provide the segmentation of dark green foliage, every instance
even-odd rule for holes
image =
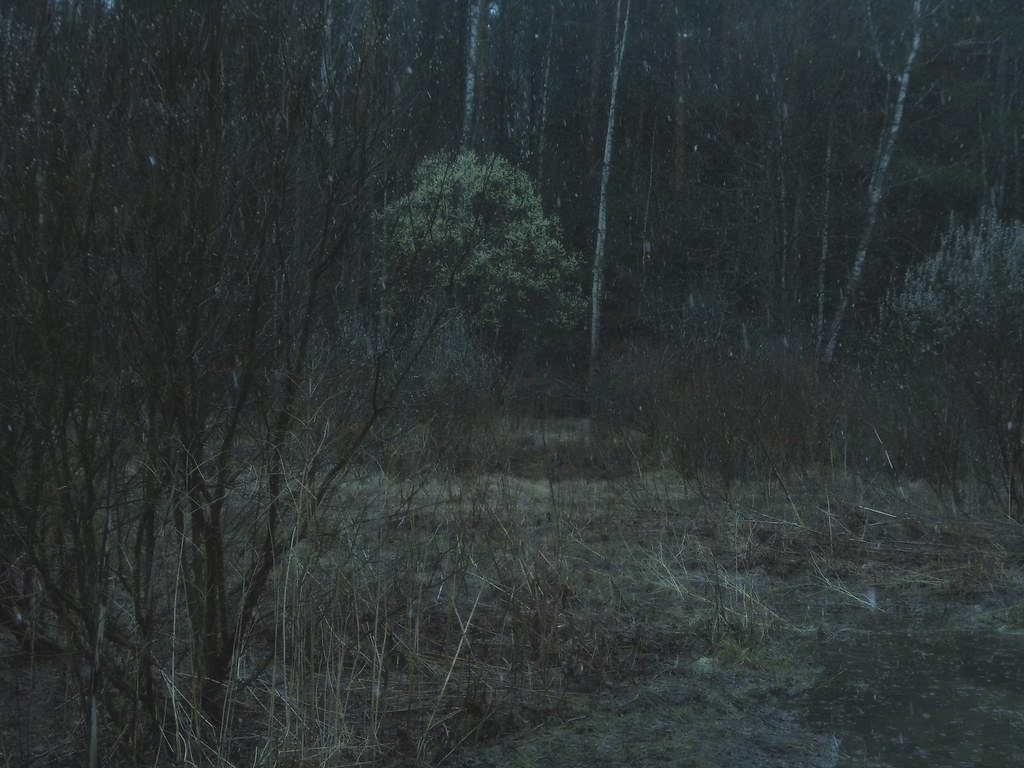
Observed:
[[[535,351],[544,341],[578,328],[583,315],[581,262],[562,246],[557,225],[547,216],[529,178],[500,157],[479,158],[470,152],[451,159],[439,154],[423,161],[414,175],[411,192],[386,208],[381,219],[386,233],[380,248],[381,280],[390,294],[383,311],[400,316],[415,309],[410,297],[429,298],[433,305],[450,306],[464,316],[478,338],[489,339],[501,352]]]

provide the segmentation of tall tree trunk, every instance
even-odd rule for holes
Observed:
[[[913,0],[913,36],[911,46],[902,70],[898,78],[899,85],[896,100],[890,121],[880,140],[868,188],[868,202],[865,220],[852,267],[831,324],[824,352],[824,361],[828,364],[832,361],[847,308],[851,299],[857,291],[876,223],[879,206],[885,191],[886,175],[890,164],[895,143],[901,126],[911,71],[921,45],[922,35],[922,21],[921,0]]]
[[[614,132],[618,85],[628,30],[630,0],[626,1],[625,11],[620,21],[621,0],[616,1],[616,42],[613,52],[614,58],[612,72],[611,90],[603,158],[599,200],[597,235],[592,274],[592,296],[590,342],[590,362],[592,368],[598,354],[600,342],[601,295],[603,287],[603,267],[607,229],[607,193],[610,171]]]
[[[673,108],[673,162],[672,187],[673,191],[678,192],[682,191],[684,183],[684,175],[687,152],[686,115],[684,104],[685,78],[685,68],[684,29],[676,29],[674,44],[674,78],[675,96]]]
[[[484,22],[484,5],[488,0],[470,0],[469,6],[467,54],[463,119],[461,145],[463,151],[469,150],[471,144],[476,95],[479,44]]]
[[[603,54],[604,28],[607,11],[607,0],[597,0],[595,13],[593,43],[591,48],[587,129],[587,158],[591,157],[595,151],[597,138],[596,129],[598,122],[598,106]]]
[[[817,295],[817,309],[815,333],[815,347],[820,353],[824,339],[825,281],[826,268],[829,246],[829,218],[831,214],[831,190],[833,123],[830,118],[827,141],[825,164],[825,191],[823,204],[821,246],[820,256],[818,266],[816,291]]]
[[[555,5],[553,1],[550,10],[550,17],[541,88],[541,98],[537,148],[537,182],[539,190],[543,190],[544,157],[546,146],[546,134],[549,111],[550,99],[551,72],[555,19]]]
[[[1007,181],[1008,157],[1007,147],[1008,125],[1008,48],[1007,39],[1004,34],[999,41],[1000,49],[996,75],[997,144],[998,150],[995,185],[989,192],[989,205],[997,212],[1001,212],[1004,204]]]

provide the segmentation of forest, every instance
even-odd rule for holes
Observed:
[[[852,483],[924,488],[945,521],[913,536],[944,536],[968,518],[991,520],[1012,532],[984,539],[993,551],[1018,541],[1024,520],[1024,8],[1016,0],[0,0],[0,761],[11,765],[471,765],[455,761],[470,747],[571,718],[570,696],[643,672],[669,642],[641,649],[646,596],[605,580],[616,527],[650,510],[662,527],[637,524],[646,545],[695,536],[671,491],[651,479],[669,474],[700,511],[700,531],[740,545],[708,511],[755,493],[782,494],[806,535],[825,534],[798,511],[797,489]],[[694,647],[740,649],[745,658],[769,633],[765,618],[754,629],[716,585]],[[742,567],[772,571],[785,557],[761,552]],[[721,551],[709,543],[698,560],[719,575]],[[815,538],[814,553],[834,550],[831,506],[826,545]]]

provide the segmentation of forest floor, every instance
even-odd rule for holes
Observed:
[[[841,766],[861,768],[997,764],[985,762],[945,762],[933,752],[920,750],[921,758],[909,762],[889,754],[884,742],[867,749],[848,747],[847,735],[822,724],[830,713],[808,714],[818,688],[831,683],[813,647],[847,631],[877,631],[873,617],[832,613],[826,624],[810,633],[802,627],[783,630],[756,651],[738,651],[733,645],[707,656],[694,653],[664,654],[659,667],[631,681],[604,684],[598,691],[567,696],[559,719],[521,734],[472,749],[452,763],[460,768],[551,766],[607,768],[614,766],[691,766],[695,768],[835,768]],[[1023,591],[993,589],[983,595],[955,597],[918,592],[906,602],[930,613],[928,633],[945,626],[950,632],[976,632],[979,639],[1009,628],[1019,637]],[[1021,755],[1017,737],[1011,743],[998,745],[999,754]],[[889,629],[899,632],[907,626],[897,617]],[[931,611],[937,603],[948,609],[941,618]]]
[[[983,656],[996,637],[1024,644],[1024,528],[990,505],[983,490],[961,487],[955,493],[882,472],[864,476],[830,469],[760,483],[686,479],[669,469],[593,457],[592,448],[630,457],[630,446],[572,423],[506,443],[501,461],[444,481],[427,471],[414,480],[370,473],[351,479],[337,506],[360,520],[313,554],[298,546],[292,556],[311,564],[306,584],[325,599],[310,615],[310,628],[320,628],[323,604],[354,612],[352,594],[378,594],[387,637],[401,637],[410,663],[391,672],[409,682],[389,687],[391,716],[381,721],[377,764],[482,768],[656,766],[821,768],[832,767],[1011,764],[1024,752],[1024,677],[1019,662],[995,663],[983,685],[976,682],[986,666],[969,649],[977,644]],[[26,661],[0,633],[0,756],[12,764],[73,765],[82,740],[80,730],[49,738],[57,722],[77,722],[71,686],[60,666]],[[904,720],[895,735],[883,732],[885,724],[851,725],[840,709],[896,709],[900,705],[873,675],[897,677],[898,666],[925,664],[920,702],[952,700],[950,720],[933,726],[982,743],[1008,737],[1004,751],[945,763],[926,752],[929,733]],[[927,690],[935,651],[913,656],[916,640],[943,643],[948,636],[955,659],[953,689]],[[346,711],[355,711],[366,683],[351,665],[332,667],[337,648],[324,647],[320,667],[299,656],[295,672],[348,674]],[[999,705],[981,704],[983,725],[970,725],[956,710],[965,688],[1001,684],[1009,691]],[[350,764],[309,755],[289,765]],[[230,764],[285,766],[272,756],[260,762],[250,757]],[[878,640],[897,635],[909,639],[909,650]],[[905,747],[923,754],[917,761],[892,756]],[[301,610],[281,612],[296,627]],[[407,721],[419,735],[409,739],[401,730]]]
[[[576,567],[602,575],[584,579],[595,599],[616,603],[620,646],[631,645],[632,655],[619,654],[619,667],[600,681],[566,686],[547,720],[461,752],[449,763],[462,768],[553,766],[601,768],[616,766],[768,766],[805,767],[970,764],[981,762],[936,762],[927,745],[904,744],[904,731],[891,737],[901,753],[921,755],[902,760],[885,742],[886,733],[852,735],[842,727],[842,713],[816,710],[860,705],[828,697],[827,688],[846,672],[847,662],[830,650],[863,646],[880,658],[848,659],[851,670],[865,663],[884,676],[893,665],[928,663],[928,654],[918,653],[917,660],[887,659],[872,637],[966,637],[967,648],[1002,633],[1024,643],[1024,531],[1019,524],[971,499],[901,478],[810,477],[787,483],[737,484],[725,492],[666,473],[637,474],[615,480],[585,481],[568,477],[554,485],[522,478],[516,494],[521,505],[533,493],[539,505],[545,495],[562,511],[560,524],[577,550]],[[854,691],[865,690],[866,709],[889,706],[870,680],[853,680]],[[1024,710],[1024,700],[1015,695],[1009,716],[1015,724]],[[635,624],[637,636],[628,640],[620,628],[627,619]],[[963,714],[951,713],[952,729],[965,728]],[[930,738],[915,731],[906,725],[907,740]],[[906,692],[927,701],[936,691]],[[1006,746],[1007,754],[1018,754],[1020,739]],[[854,645],[836,646],[837,639],[853,637]]]

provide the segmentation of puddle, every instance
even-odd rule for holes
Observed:
[[[838,737],[841,755],[835,766],[895,766],[904,767],[1021,765],[1024,760],[1024,635],[987,632],[956,633],[945,629],[938,631],[852,631],[817,643],[812,655],[822,671],[815,686],[803,695],[811,727]]]

